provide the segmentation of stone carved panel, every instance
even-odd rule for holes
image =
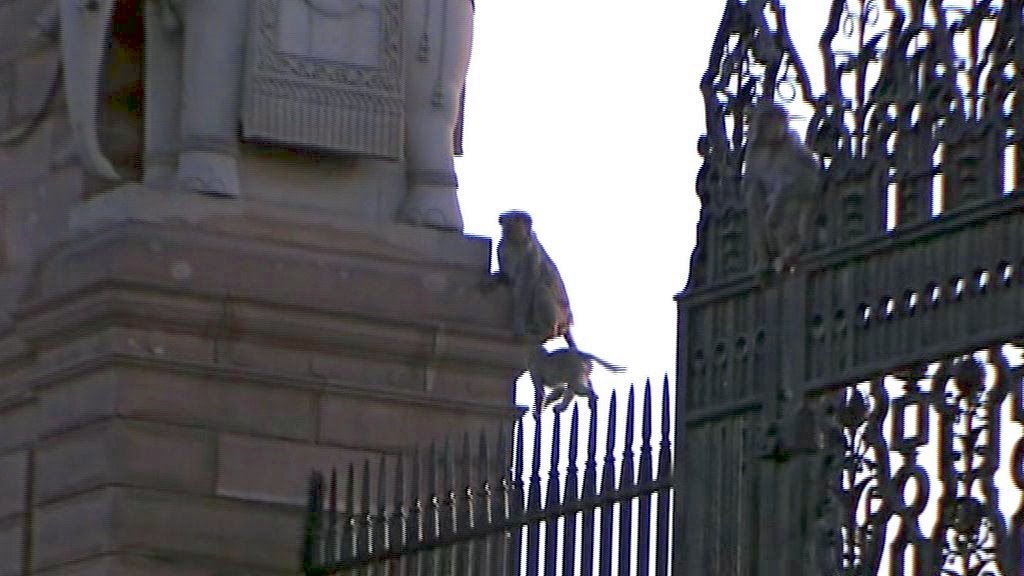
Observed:
[[[402,99],[404,94],[401,61],[402,40],[400,0],[255,0],[247,55],[247,73],[244,81],[243,136],[248,139],[311,147],[339,153],[367,155],[398,159],[402,157],[403,131]]]

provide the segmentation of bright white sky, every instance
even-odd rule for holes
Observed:
[[[479,0],[476,7],[473,54],[467,86],[466,155],[457,162],[466,233],[499,238],[498,214],[514,208],[531,212],[538,237],[559,268],[568,289],[575,319],[573,333],[579,347],[630,369],[622,376],[596,371],[593,379],[598,392],[651,378],[659,383],[666,372],[674,379],[676,311],[673,296],[684,288],[699,207],[693,184],[699,164],[695,141],[705,128],[699,85],[725,4],[725,0]],[[790,0],[789,25],[808,39],[806,66],[818,69],[816,44],[830,3],[825,0]],[[793,14],[814,17],[807,24]]]

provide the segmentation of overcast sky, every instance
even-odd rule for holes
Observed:
[[[631,369],[623,376],[599,372],[593,377],[598,390],[673,374],[675,358],[675,294],[684,287],[699,206],[693,187],[699,165],[695,139],[703,132],[703,108],[698,87],[725,4],[724,0],[506,0],[477,1],[473,51],[467,89],[465,156],[459,160],[460,198],[468,233],[498,238],[497,214],[510,209],[530,211],[538,237],[557,264],[568,289],[575,318],[574,335],[579,347]],[[789,1],[791,13],[813,16],[805,32],[813,51],[829,6],[824,0]],[[793,28],[801,20],[789,16]]]

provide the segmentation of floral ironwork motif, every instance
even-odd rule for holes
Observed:
[[[677,484],[683,514],[678,565],[694,573],[958,576],[1024,575],[1024,139],[1024,0],[833,0],[819,44],[823,57],[823,87],[813,87],[786,28],[784,0],[729,0],[702,84],[707,128],[697,145],[703,162],[696,184],[702,208],[688,285],[679,298],[679,422],[683,466]],[[806,116],[805,142],[823,172],[814,229],[790,268],[754,272],[743,187],[748,110],[767,99]],[[720,479],[746,473],[750,484],[735,491]],[[737,526],[721,518],[735,511]]]
[[[1021,359],[1011,362],[1011,346],[996,346],[986,350],[926,365],[922,364],[853,387],[826,394],[819,399],[826,445],[819,459],[830,485],[823,501],[818,503],[816,569],[827,574],[868,574],[977,576],[1020,573],[1021,537],[1019,523],[1022,513],[1001,500],[997,476],[1001,470],[1020,476],[1021,424],[1019,405],[1023,399]],[[1018,431],[1006,435],[1004,427]]]

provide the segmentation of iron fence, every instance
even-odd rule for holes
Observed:
[[[340,479],[336,470],[326,477],[318,471],[311,478],[302,563],[306,576],[337,574],[416,575],[535,575],[668,576],[672,457],[667,377],[662,388],[659,446],[654,450],[652,387],[650,381],[643,387],[638,454],[635,447],[637,413],[632,386],[628,393],[624,429],[617,426],[617,397],[613,391],[606,412],[593,404],[586,420],[586,455],[581,455],[581,411],[575,405],[569,418],[568,438],[563,437],[562,413],[551,415],[550,442],[542,442],[544,419],[535,413],[520,420],[511,434],[501,430],[494,439],[481,432],[474,444],[467,433],[456,450],[449,441],[400,456],[395,463],[366,461],[360,472],[352,465]],[[607,421],[603,447],[598,432],[599,420]],[[548,466],[542,478],[542,450],[548,450]],[[529,451],[524,448],[527,427],[534,438]],[[622,448],[616,463],[616,443],[621,437]]]

